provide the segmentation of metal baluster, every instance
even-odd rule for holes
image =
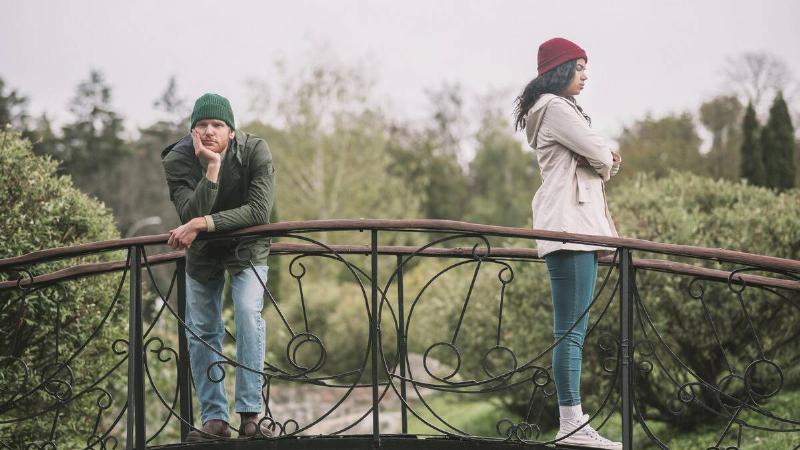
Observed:
[[[179,318],[183,323],[178,324],[179,353],[177,372],[180,401],[181,429],[181,440],[185,441],[187,435],[191,428],[189,424],[194,425],[192,406],[192,382],[186,330],[184,324],[186,320],[186,261],[185,258],[178,260],[176,267],[177,273],[177,303]]]
[[[397,254],[397,274],[398,296],[398,343],[400,376],[401,414],[402,434],[408,434],[408,424],[406,400],[407,399],[406,388],[406,362],[407,350],[406,348],[407,342],[405,334],[404,311],[403,257]]]
[[[633,377],[634,371],[633,350],[633,306],[632,283],[633,277],[630,250],[623,247],[620,251],[620,333],[621,353],[620,358],[622,409],[622,439],[623,449],[628,450],[632,449],[633,407]]]
[[[144,363],[141,282],[142,265],[141,260],[141,251],[136,245],[129,248],[131,269],[130,276],[129,340],[128,345],[128,400],[127,423],[127,449],[145,450],[146,434],[144,402]]]
[[[373,446],[380,447],[379,401],[378,358],[378,335],[379,331],[378,310],[378,230],[371,230],[371,287],[372,291],[371,300],[370,328],[371,352],[372,385],[373,409],[372,413],[373,423]]]

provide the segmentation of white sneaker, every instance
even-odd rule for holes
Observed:
[[[584,415],[580,418],[576,419],[562,419],[560,423],[560,428],[556,436],[555,441],[555,445],[565,445],[601,449],[622,450],[622,443],[612,441],[603,437],[588,423],[590,418],[589,415]]]

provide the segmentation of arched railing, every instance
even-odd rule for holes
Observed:
[[[556,404],[549,360],[552,348],[549,290],[535,247],[535,238],[608,246],[592,305],[584,366],[585,409],[591,411],[590,423],[629,448],[648,445],[667,449],[674,430],[689,428],[700,416],[715,428],[704,448],[740,448],[748,434],[776,433],[800,444],[800,416],[777,413],[771,408],[791,389],[800,389],[800,325],[800,261],[719,249],[434,220],[325,220],[271,224],[202,239],[274,237],[264,315],[269,317],[267,352],[261,373],[267,424],[275,439],[306,445],[332,438],[346,446],[444,448],[455,440],[478,441],[488,448],[510,444],[544,448],[559,444],[548,427],[555,422]],[[155,253],[167,234],[100,242],[40,251],[0,261],[0,336],[5,347],[0,354],[0,448],[138,448],[177,444],[196,425],[185,331],[185,263],[182,252]],[[517,414],[469,429],[458,419],[467,412],[443,406],[442,398],[481,398]],[[222,351],[221,369],[239,366],[232,352]],[[237,448],[257,448],[260,439],[237,443]]]

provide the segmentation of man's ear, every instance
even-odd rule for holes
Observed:
[[[232,130],[230,133],[229,139],[231,140],[235,138],[235,131]]]

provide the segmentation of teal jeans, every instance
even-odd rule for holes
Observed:
[[[589,319],[587,310],[592,300],[597,274],[597,252],[569,251],[562,251],[547,254],[545,258],[549,273],[554,311],[554,340],[558,343],[553,350],[552,361],[552,370],[560,406],[573,406],[581,404],[580,391],[580,382],[583,345]]]

